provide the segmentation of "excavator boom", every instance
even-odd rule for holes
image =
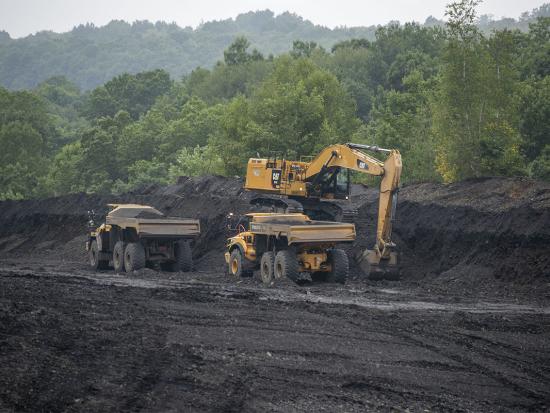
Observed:
[[[311,163],[307,169],[306,174],[306,179],[310,179],[313,177],[318,176],[327,169],[337,167],[369,174],[379,176],[384,174],[383,163],[377,159],[368,155],[360,151],[360,147],[369,147],[366,145],[351,144],[342,144],[332,145],[324,149]]]

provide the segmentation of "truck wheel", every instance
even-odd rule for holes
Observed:
[[[273,282],[274,276],[274,252],[266,252],[262,254],[261,263],[261,268],[260,272],[262,281],[265,285],[269,285]]]
[[[114,269],[116,273],[119,273],[124,271],[124,245],[123,241],[117,241],[113,249],[113,263]]]
[[[239,249],[234,249],[231,253],[229,263],[229,274],[235,277],[239,277],[243,276],[243,258],[241,253]]]
[[[274,274],[276,278],[281,278],[286,277],[294,281],[298,280],[299,274],[299,268],[298,261],[296,255],[293,251],[289,250],[283,250],[278,252],[275,258],[274,265]]]
[[[347,255],[344,250],[338,249],[331,249],[328,253],[330,263],[332,267],[331,271],[327,275],[327,281],[334,282],[345,283],[348,277],[349,271],[349,263]]]
[[[94,239],[91,243],[89,253],[89,262],[92,269],[96,270],[100,270],[107,269],[108,267],[109,262],[105,260],[100,260],[99,257],[100,253],[98,248],[97,241]]]
[[[180,241],[176,243],[175,248],[176,257],[178,266],[180,271],[187,272],[192,270],[193,266],[192,250],[189,241]]]
[[[124,256],[124,265],[126,272],[130,272],[134,271],[139,270],[145,267],[145,262],[146,260],[144,247],[138,242],[133,242],[135,243],[130,243],[126,246]]]

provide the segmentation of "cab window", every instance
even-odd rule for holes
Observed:
[[[336,177],[336,192],[339,193],[346,194],[348,193],[349,183],[349,170],[340,170]]]

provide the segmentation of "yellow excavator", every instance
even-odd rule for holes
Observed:
[[[258,207],[270,208],[274,212],[286,213],[293,212],[303,212],[314,220],[350,221],[357,212],[352,209],[349,201],[351,193],[350,172],[353,171],[381,177],[376,240],[373,250],[366,250],[355,258],[365,273],[374,277],[385,277],[397,263],[397,252],[391,239],[392,221],[395,211],[402,167],[401,155],[398,150],[381,148],[377,146],[350,143],[329,145],[314,158],[295,161],[275,157],[269,158],[252,158],[248,160],[245,189],[266,194],[254,197],[251,202]],[[385,161],[378,160],[364,151],[387,154]]]

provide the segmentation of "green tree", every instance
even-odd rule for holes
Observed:
[[[193,148],[199,146],[206,146],[211,135],[216,134],[219,128],[219,108],[215,106],[208,107],[206,103],[196,97],[192,97],[183,107],[179,117],[175,120],[167,124],[161,135],[161,142],[158,149],[159,157],[164,160],[173,161],[176,152],[183,148]]]
[[[371,114],[372,119],[368,126],[367,133],[370,143],[374,143],[382,147],[399,149],[404,160],[403,182],[436,181],[440,179],[435,168],[435,148],[432,130],[432,118],[430,102],[432,98],[432,94],[434,80],[424,80],[422,73],[417,71],[406,76],[399,81],[403,83],[403,91],[390,90],[381,95],[377,100]]]
[[[113,185],[112,191],[116,193],[123,193],[142,187],[153,184],[161,184],[165,185],[171,182],[168,177],[168,168],[166,164],[155,159],[151,160],[142,159],[129,166],[127,172],[127,182],[119,179]]]
[[[78,87],[63,76],[55,76],[39,84],[33,92],[40,97],[46,104],[46,110],[56,131],[50,142],[51,149],[56,152],[65,144],[73,142],[78,139],[78,131],[83,129],[89,126],[89,122],[79,114],[83,103],[83,98]]]
[[[354,102],[345,92],[335,76],[319,68],[309,59],[295,59],[285,56],[276,59],[273,72],[260,86],[250,99],[239,97],[233,100],[227,107],[221,122],[223,130],[213,141],[220,150],[228,173],[242,173],[246,165],[246,159],[259,153],[264,156],[274,152],[296,158],[317,153],[328,144],[349,139],[360,125],[354,114],[355,110]]]
[[[550,181],[550,145],[546,145],[538,157],[534,160],[530,166],[530,175],[535,178]]]
[[[363,49],[361,48],[367,49],[371,46],[371,42],[367,39],[355,38],[351,38],[353,39],[346,40],[339,42],[335,43],[331,49],[331,52],[334,53],[339,49]]]
[[[43,101],[29,92],[10,92],[0,87],[0,146],[2,150],[0,154],[0,199],[31,197],[41,195],[44,189],[47,161],[50,143],[55,135],[55,131],[51,120],[46,111],[46,107]]]
[[[292,156],[311,155],[322,149],[325,145],[348,138],[360,125],[354,115],[355,107],[353,100],[348,96],[334,75],[316,66],[312,61],[305,59],[292,60],[282,57],[277,60],[273,74],[264,82],[252,98],[253,120],[267,131],[266,137],[270,140],[261,142],[258,150],[265,151],[269,148],[286,153]]]
[[[332,57],[321,62],[320,65],[336,75],[342,85],[349,95],[353,97],[356,103],[357,111],[357,115],[366,122],[369,120],[369,115],[377,92],[378,86],[372,79],[377,76],[377,71],[382,71],[378,57],[370,50],[366,48],[344,47],[340,47],[335,49]]]
[[[322,67],[327,68],[336,75],[347,91],[357,101],[357,115],[367,123],[370,119],[370,111],[375,100],[386,89],[402,89],[401,79],[414,71],[418,70],[422,72],[425,78],[434,76],[438,73],[440,56],[444,38],[440,28],[428,28],[412,23],[408,23],[402,26],[398,24],[391,24],[376,31],[376,41],[370,41],[363,39],[353,39],[336,44],[333,48],[333,54],[331,59],[313,57]]]
[[[122,176],[124,176],[124,169],[132,165],[139,160],[150,160],[158,153],[159,148],[163,141],[163,134],[168,122],[163,113],[156,108],[146,113],[139,121],[130,123],[121,130],[116,146],[116,152],[119,163],[122,169]]]
[[[174,182],[179,176],[220,175],[224,173],[224,164],[222,159],[218,153],[217,149],[210,146],[198,146],[192,149],[188,148],[184,148],[177,152],[175,163],[170,166],[169,171],[169,175]]]
[[[294,40],[293,45],[290,55],[295,58],[306,57],[311,57],[314,51],[320,51],[322,54],[326,51],[314,41],[309,41]]]
[[[80,179],[86,191],[92,193],[107,193],[111,191],[114,181],[118,178],[120,165],[117,163],[115,137],[108,131],[100,127],[96,126],[84,132],[81,139],[82,157],[80,164]]]
[[[550,76],[547,76],[540,80],[532,79],[523,83],[520,98],[519,112],[520,116],[520,129],[523,139],[523,146],[527,158],[531,161],[537,157],[546,146],[550,145]]]
[[[158,69],[153,71],[143,72],[133,75],[126,73],[116,77],[105,84],[93,90],[88,99],[84,112],[88,118],[111,117],[121,110],[128,112],[133,119],[138,119],[140,115],[144,114],[154,103],[157,97],[168,92],[172,86],[172,82],[168,73],[164,70]]]
[[[54,76],[40,83],[35,89],[38,95],[55,104],[62,107],[67,107],[72,105],[80,100],[80,88],[63,76]]]
[[[525,49],[521,57],[521,63],[523,67],[523,78],[527,78],[533,76],[542,78],[550,75],[550,17],[540,17],[535,21],[529,24],[529,31],[527,35],[527,40]]]
[[[209,104],[221,103],[231,99],[240,94],[250,96],[255,88],[268,76],[272,69],[272,62],[263,60],[265,61],[252,61],[239,65],[228,65],[221,63],[217,65],[212,71],[206,71],[198,70],[192,73],[189,77],[185,78],[185,84],[190,94],[199,98]]]
[[[82,148],[79,140],[66,145],[57,153],[52,161],[48,172],[47,183],[48,192],[56,196],[64,194],[86,191],[86,189],[82,180],[82,172],[81,168],[83,163],[82,158]]]
[[[488,174],[509,174],[520,173],[524,163],[520,151],[520,138],[516,128],[516,119],[513,112],[513,91],[517,84],[510,60],[510,53],[506,36],[490,38],[488,42],[474,26],[475,8],[479,2],[475,0],[461,0],[448,6],[448,36],[447,45],[443,55],[443,66],[441,79],[433,106],[434,120],[434,130],[437,148],[437,169],[445,181],[450,181]]]
[[[251,53],[247,51],[250,46],[250,42],[243,36],[241,36],[236,38],[233,42],[224,52],[224,60],[227,65],[239,65],[244,64],[250,61],[254,61],[263,60],[263,56],[257,49],[253,49]]]
[[[80,166],[80,174],[84,187],[87,192],[98,192],[105,193],[111,191],[113,183],[122,176],[125,176],[125,171],[127,166],[119,156],[118,148],[123,131],[132,124],[132,120],[128,112],[121,110],[113,117],[102,117],[95,120],[94,126],[85,130],[81,134],[80,142],[82,149],[82,158]]]
[[[241,174],[245,168],[243,161],[256,153],[252,148],[256,143],[264,137],[265,132],[253,121],[252,116],[251,105],[248,100],[243,96],[238,96],[225,106],[220,122],[220,133],[211,137],[210,142],[213,148],[217,151],[222,159],[224,165],[225,173],[231,175]]]
[[[0,146],[2,150],[0,154],[0,199],[31,197],[40,194],[40,188],[43,184],[42,179],[46,166],[46,159],[44,155],[44,143],[43,138],[37,130],[33,128],[30,124],[19,121],[13,121],[0,126]]]

